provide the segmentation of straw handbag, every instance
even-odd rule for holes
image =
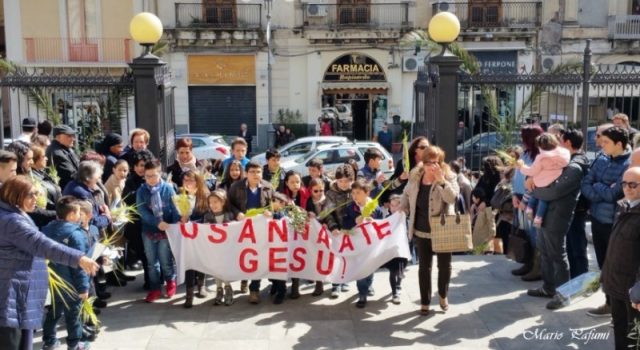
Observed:
[[[457,206],[455,210],[455,215],[447,215],[449,204],[445,204],[439,216],[430,217],[431,239],[433,252],[440,253],[466,252],[473,249],[472,238],[471,219],[469,214],[461,214]]]

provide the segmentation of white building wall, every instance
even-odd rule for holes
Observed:
[[[174,52],[162,58],[171,68],[172,72],[172,82],[175,87],[174,92],[174,101],[176,130],[177,134],[189,132],[189,112],[188,77],[187,54],[183,52]]]

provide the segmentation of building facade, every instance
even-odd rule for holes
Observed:
[[[581,57],[587,38],[592,40],[593,61],[598,64],[635,66],[640,60],[640,6],[636,0],[607,0],[605,12],[600,0],[527,1],[518,0],[419,1],[413,0],[201,0],[188,3],[171,0],[29,0],[17,1],[5,0],[3,11],[7,34],[6,46],[8,59],[21,65],[33,67],[101,67],[122,71],[139,52],[139,46],[130,40],[127,25],[134,14],[144,10],[156,13],[163,21],[169,52],[161,58],[171,66],[175,91],[175,118],[177,133],[200,132],[235,135],[241,123],[247,124],[259,149],[270,145],[273,126],[279,124],[278,116],[287,110],[300,117],[288,120],[303,126],[305,133],[314,134],[325,107],[351,111],[351,120],[339,131],[355,139],[370,139],[384,122],[411,121],[414,114],[413,86],[418,70],[432,54],[429,47],[415,40],[412,30],[425,29],[432,14],[449,10],[461,20],[461,31],[457,42],[476,57],[484,73],[516,73],[548,70]],[[608,91],[590,100],[590,108],[600,108],[604,117],[610,111],[624,111],[636,119],[640,105],[635,91]],[[543,98],[567,106],[563,112],[535,111],[542,121],[575,120],[579,106],[577,96],[547,94]],[[494,94],[500,115],[518,114],[527,95],[509,88],[496,87]],[[481,115],[484,107],[478,92],[459,93],[460,120],[473,123],[472,116]],[[17,126],[22,115],[11,109],[12,121]],[[13,96],[10,105],[23,104]]]

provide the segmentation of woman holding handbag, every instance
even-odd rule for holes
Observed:
[[[448,308],[447,294],[451,275],[451,253],[435,253],[432,246],[431,235],[431,218],[440,216],[444,210],[447,215],[455,215],[455,204],[459,191],[456,176],[445,162],[445,155],[442,149],[436,146],[428,146],[424,151],[421,164],[416,165],[410,173],[407,185],[404,189],[402,199],[402,207],[409,216],[409,223],[408,230],[409,240],[415,235],[416,248],[419,258],[419,283],[421,298],[421,315],[428,315],[432,292],[431,275],[433,256],[437,255],[438,265],[438,290],[440,307],[445,312]]]

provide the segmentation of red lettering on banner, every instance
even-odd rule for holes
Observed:
[[[294,240],[297,241],[298,241],[299,238],[297,237],[300,235],[304,241],[308,241],[309,236],[309,232],[310,226],[308,222],[307,222],[304,227],[304,228],[303,232],[299,232],[294,230]]]
[[[198,234],[198,227],[196,223],[191,223],[192,227],[193,233],[189,233],[186,228],[187,224],[182,223],[181,225],[180,223],[180,229],[182,236],[186,238],[195,239]]]
[[[329,238],[326,227],[324,226],[322,226],[322,227],[318,233],[318,238],[316,243],[323,243],[327,249],[330,249],[329,242]]]
[[[268,220],[268,239],[270,243],[274,242],[274,231],[280,238],[280,242],[288,242],[288,235],[286,222],[283,218],[283,220]]]
[[[253,223],[252,219],[246,219],[240,235],[238,241],[238,243],[243,243],[243,242],[246,238],[250,239],[253,244],[257,243],[256,242],[256,240],[255,233],[253,227]]]
[[[227,237],[227,232],[223,229],[218,226],[219,225],[215,225],[211,224],[210,227],[211,231],[219,235],[220,236],[216,238],[214,235],[210,234],[207,236],[208,240],[212,243],[222,243],[226,241]],[[222,226],[227,227],[227,223]]]
[[[367,229],[368,224],[363,224],[359,226],[358,226],[362,232],[365,238],[367,245],[371,245],[371,239],[369,235],[369,233]]]
[[[248,273],[254,272],[256,271],[258,267],[258,263],[256,259],[252,259],[246,260],[246,255],[251,254],[252,254],[255,258],[258,254],[256,250],[252,248],[246,248],[241,251],[240,256],[239,262],[240,267],[243,272]]]
[[[329,252],[328,265],[326,269],[323,269],[322,264],[323,266],[322,261],[324,256],[324,252],[323,250],[319,250],[316,265],[317,272],[322,275],[329,275],[333,269],[334,259],[334,254],[331,252]]]
[[[371,222],[377,234],[378,239],[381,240],[388,236],[392,233],[390,229],[389,230],[390,224],[388,221],[382,222],[384,223],[379,224],[375,222]],[[383,232],[383,228],[384,230],[386,228],[387,230]]]
[[[345,234],[344,233],[342,240],[341,245],[339,249],[339,253],[343,253],[343,252],[345,248],[348,248],[352,251],[354,251],[354,247],[350,238],[349,235]]]
[[[287,253],[287,247],[275,248],[269,248],[269,272],[287,272],[286,263],[286,257],[282,258],[276,258],[276,254],[281,253]],[[276,266],[276,264],[286,264],[283,266]]]
[[[299,264],[297,265],[296,266],[293,262],[289,264],[289,269],[293,272],[299,272],[304,270],[305,268],[306,263],[304,257],[307,253],[305,248],[301,247],[296,247],[298,248],[295,248],[292,255],[293,255],[293,260]]]

